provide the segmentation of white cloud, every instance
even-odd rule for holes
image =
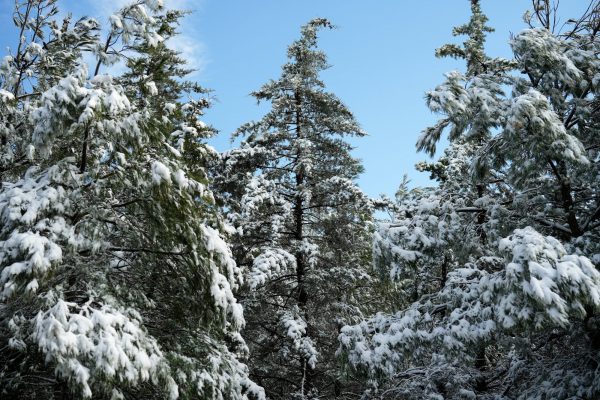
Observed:
[[[89,10],[91,11],[90,15],[100,20],[103,24],[108,21],[108,17],[114,13],[117,10],[132,2],[129,0],[118,0],[104,1],[84,0],[80,3],[87,5]]]
[[[195,70],[190,74],[193,76],[200,74],[202,72],[205,65],[205,58],[203,57],[204,51],[204,46],[201,42],[190,36],[182,34],[171,39],[169,42],[172,48],[181,53],[181,57],[186,61],[189,68]]]
[[[174,49],[180,52],[183,59],[187,61],[189,67],[195,71],[191,75],[195,77],[201,73],[206,64],[205,51],[205,47],[200,38],[199,32],[195,24],[191,22],[196,19],[195,14],[204,6],[204,0],[165,0],[165,7],[182,10],[190,11],[193,13],[183,18],[180,30],[181,34],[173,38],[170,42]]]
[[[193,13],[184,17],[179,28],[180,34],[168,41],[173,48],[181,53],[181,57],[187,61],[189,68],[195,70],[191,75],[194,77],[201,73],[205,64],[204,49],[205,47],[199,38],[199,34],[195,26],[191,21],[194,17],[194,12],[199,10],[204,5],[204,0],[164,0],[164,4],[167,9],[175,9],[191,11]],[[59,3],[62,13],[72,12],[75,17],[86,15],[96,18],[103,25],[108,24],[108,18],[117,10],[131,3],[131,0],[83,0],[75,2],[71,0],[63,0]],[[114,66],[107,71],[115,73],[120,67]]]

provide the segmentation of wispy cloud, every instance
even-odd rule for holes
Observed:
[[[181,57],[186,60],[189,67],[195,71],[190,74],[193,76],[200,74],[203,70],[205,65],[204,46],[202,42],[191,36],[182,34],[171,39],[170,41],[171,47],[181,53]]]
[[[194,70],[191,77],[197,77],[202,71],[205,65],[205,45],[200,41],[198,29],[192,21],[194,18],[194,13],[184,18],[179,29],[180,33],[169,41],[170,45],[176,50],[181,53],[182,58],[186,60],[190,68]],[[115,0],[109,1],[85,0],[74,2],[71,0],[63,0],[59,2],[62,13],[66,13],[70,12],[75,16],[87,15],[95,18],[104,25],[106,25],[110,16],[117,10],[131,3],[131,0]],[[204,0],[164,0],[165,7],[169,9],[175,9],[191,11],[193,13],[203,7]],[[113,73],[117,71],[119,67],[115,66],[109,70]]]
[[[191,76],[196,76],[202,72],[206,62],[205,51],[205,47],[203,43],[200,39],[200,35],[196,24],[192,23],[196,19],[194,14],[199,11],[204,5],[204,0],[166,0],[164,5],[168,8],[190,11],[192,14],[185,17],[182,21],[181,29],[181,34],[173,38],[171,41],[173,48],[181,53],[182,57],[187,61],[190,68],[194,70]]]

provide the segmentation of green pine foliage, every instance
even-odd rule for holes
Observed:
[[[184,80],[187,72],[183,60],[168,45],[182,12],[165,10],[158,1],[137,1],[115,13],[104,31],[94,19],[58,20],[55,1],[27,1],[18,5],[15,21],[25,39],[14,54],[5,58],[0,71],[4,157],[2,161],[3,186],[0,195],[0,263],[2,271],[0,278],[0,396],[10,398],[217,398],[232,399],[261,398],[264,392],[248,379],[247,367],[238,360],[247,349],[239,333],[244,324],[241,305],[236,302],[232,292],[240,282],[240,275],[221,233],[223,225],[207,182],[205,163],[215,155],[202,141],[212,132],[199,120],[208,103],[203,99],[183,101],[184,94],[204,93],[198,85]],[[126,58],[125,73],[115,76],[103,72],[107,67]],[[98,62],[90,69],[82,59],[85,52],[96,54]]]
[[[324,18],[310,20],[290,46],[280,76],[251,94],[271,106],[262,119],[244,124],[234,134],[240,145],[220,155],[205,143],[217,130],[203,122],[211,93],[188,77],[191,71],[182,56],[170,46],[187,11],[166,9],[160,0],[133,0],[110,16],[106,27],[90,17],[61,16],[55,0],[16,0],[13,18],[19,41],[0,62],[0,399],[205,399],[209,400],[424,399],[595,399],[600,397],[600,200],[599,184],[600,137],[600,3],[593,0],[583,14],[559,27],[558,1],[536,0],[524,17],[525,29],[510,37],[511,59],[494,58],[485,53],[486,34],[493,32],[478,0],[470,0],[471,19],[451,32],[463,42],[443,45],[435,54],[465,61],[464,71],[449,72],[442,83],[425,94],[426,104],[440,119],[420,134],[416,148],[437,159],[416,165],[434,182],[430,187],[412,187],[405,175],[394,198],[368,199],[355,182],[364,169],[349,141],[367,135],[344,103],[327,90],[319,75],[329,67],[325,53],[318,47],[318,35],[334,27]],[[388,211],[390,219],[379,219],[376,210]],[[438,150],[444,136],[449,145]]]
[[[428,108],[442,116],[439,122],[423,131],[416,147],[433,155],[443,132],[447,132],[451,143],[437,162],[418,164],[420,170],[429,171],[439,186],[426,189],[401,190],[394,208],[394,221],[380,224],[375,243],[375,260],[397,286],[399,295],[404,299],[393,313],[379,314],[356,325],[344,327],[340,336],[341,350],[351,367],[372,380],[364,396],[391,399],[420,398],[544,399],[595,398],[600,395],[598,375],[599,349],[600,274],[593,263],[598,263],[597,163],[597,75],[597,2],[564,33],[553,32],[550,22],[556,9],[547,1],[535,1],[533,13],[525,15],[530,27],[515,35],[510,42],[514,55],[514,60],[493,59],[484,54],[484,34],[490,31],[477,0],[471,0],[472,16],[470,22],[455,29],[453,34],[468,36],[463,45],[444,45],[436,54],[464,59],[467,65],[466,73],[450,72],[445,82],[426,94]]]
[[[334,355],[339,327],[361,317],[361,302],[366,292],[364,285],[369,283],[372,212],[371,203],[354,182],[363,167],[351,154],[351,147],[345,138],[365,135],[351,113],[336,96],[326,91],[318,73],[328,67],[325,54],[317,48],[317,32],[333,27],[326,19],[314,19],[302,28],[301,37],[288,48],[288,62],[283,66],[281,78],[269,82],[252,95],[259,101],[269,101],[273,108],[259,121],[243,125],[235,134],[244,138],[241,146],[223,155],[221,183],[225,189],[225,203],[229,218],[235,230],[235,253],[247,276],[247,291],[243,293],[247,322],[244,336],[249,337],[251,376],[265,388],[269,397],[275,399],[333,397],[342,387]]]

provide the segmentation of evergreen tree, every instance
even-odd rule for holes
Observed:
[[[328,67],[325,54],[317,48],[317,32],[323,28],[332,28],[326,19],[314,19],[302,28],[301,37],[288,48],[288,62],[282,68],[281,78],[266,84],[252,95],[259,101],[269,101],[273,108],[259,121],[243,125],[234,135],[245,137],[239,148],[224,154],[222,184],[226,189],[225,205],[236,234],[238,264],[246,269],[248,286],[243,302],[248,322],[245,332],[250,344],[251,376],[265,388],[269,397],[275,399],[333,397],[340,393],[342,383],[337,373],[334,355],[339,327],[356,320],[361,314],[359,306],[370,278],[366,271],[369,265],[372,211],[370,201],[358,188],[354,181],[363,168],[351,155],[351,147],[344,138],[365,135],[352,114],[336,96],[326,91],[318,73]]]
[[[239,332],[244,323],[241,307],[232,294],[241,277],[221,234],[223,226],[209,189],[204,165],[212,153],[202,141],[210,132],[199,119],[208,102],[204,100],[181,101],[185,93],[202,93],[199,87],[183,80],[187,72],[181,58],[167,46],[183,13],[163,10],[160,0],[135,1],[111,16],[104,38],[97,22],[91,18],[55,20],[58,11],[54,0],[28,0],[16,4],[15,22],[21,37],[16,53],[6,57],[0,67],[0,103],[3,155],[1,162],[3,184],[0,193],[0,396],[4,398],[171,398],[244,399],[264,396],[261,390],[249,380],[246,367],[236,357],[247,350]],[[101,72],[103,68],[127,58],[126,73],[115,77]],[[99,61],[89,70],[83,60],[84,52],[93,52]]]
[[[552,33],[553,9],[548,1],[535,1],[533,13],[525,15],[530,27],[510,40],[515,60],[493,60],[483,54],[485,19],[476,0],[472,0],[472,21],[454,31],[469,36],[463,47],[448,44],[437,53],[466,59],[467,73],[450,72],[445,83],[426,95],[429,107],[444,116],[435,126],[424,131],[417,146],[432,153],[444,130],[449,132],[450,146],[437,163],[419,165],[440,182],[438,188],[409,192],[400,199],[394,223],[381,227],[375,253],[401,287],[416,287],[416,301],[406,300],[394,315],[380,314],[357,325],[342,328],[341,346],[351,366],[376,380],[371,393],[383,398],[507,398],[536,399],[596,398],[600,393],[598,382],[599,344],[600,274],[592,262],[598,262],[597,163],[597,138],[598,2],[593,2],[587,12],[562,34]]]

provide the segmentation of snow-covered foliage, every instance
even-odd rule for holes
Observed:
[[[161,0],[133,0],[109,17],[107,27],[92,18],[58,17],[57,0],[24,0],[15,2],[16,45],[0,62],[0,399],[210,399],[227,400],[298,399],[600,399],[600,96],[600,6],[597,0],[578,19],[570,19],[557,31],[558,9],[547,0],[536,0],[524,19],[528,27],[510,38],[511,60],[486,56],[485,37],[491,30],[477,0],[471,0],[471,21],[454,29],[453,36],[467,36],[463,44],[445,44],[435,55],[465,60],[465,72],[453,71],[425,96],[427,106],[441,118],[418,137],[417,147],[433,157],[444,134],[450,141],[437,160],[416,165],[437,183],[431,188],[411,188],[405,178],[394,199],[369,200],[355,183],[362,169],[347,139],[366,135],[342,101],[327,91],[319,75],[329,64],[317,45],[319,31],[333,27],[326,19],[315,19],[302,27],[300,38],[290,45],[280,78],[270,81],[251,95],[272,105],[263,118],[238,128],[239,147],[220,155],[203,141],[215,131],[200,120],[210,103],[205,89],[187,79],[185,61],[169,46],[186,11],[166,10]],[[389,220],[373,222],[375,206],[390,212]]]
[[[189,398],[244,399],[264,397],[262,390],[248,378],[248,368],[237,359],[248,351],[238,331],[244,326],[242,311],[233,294],[242,277],[221,234],[223,225],[214,207],[212,194],[206,187],[205,162],[214,154],[201,140],[212,132],[198,119],[207,105],[205,99],[181,103],[183,93],[202,94],[202,88],[185,80],[184,62],[164,43],[175,31],[181,12],[163,9],[160,1],[138,0],[115,12],[105,33],[94,19],[58,20],[55,0],[18,2],[14,20],[22,38],[15,52],[5,57],[0,65],[1,173],[0,211],[0,398]],[[102,73],[103,67],[126,59],[126,72],[116,77]],[[84,52],[96,55],[98,64],[87,66]]]
[[[217,174],[229,220],[236,230],[234,249],[239,265],[245,268],[248,286],[243,294],[247,327],[244,335],[250,339],[250,356],[251,376],[265,388],[269,397],[275,399],[332,397],[341,387],[334,357],[339,326],[360,318],[360,300],[369,289],[363,285],[371,280],[368,274],[371,233],[372,204],[353,181],[363,168],[350,154],[351,147],[344,138],[365,135],[351,113],[337,97],[325,91],[318,73],[327,67],[325,54],[316,48],[319,29],[332,27],[326,19],[315,19],[303,27],[301,37],[288,48],[288,63],[284,64],[280,79],[268,83],[253,94],[257,100],[271,102],[272,109],[259,121],[243,125],[235,134],[243,138],[239,147],[224,154]]]
[[[421,134],[416,147],[433,155],[444,131],[451,142],[438,161],[417,165],[440,184],[434,188],[409,190],[403,185],[392,208],[393,221],[379,224],[374,243],[375,264],[392,283],[399,298],[385,310],[359,323],[341,328],[339,352],[351,372],[363,375],[370,386],[364,393],[365,398],[425,398],[538,399],[597,398],[600,394],[598,367],[600,360],[600,274],[594,264],[598,263],[600,221],[598,183],[598,76],[597,1],[579,20],[571,20],[562,33],[553,32],[551,24],[555,10],[548,2],[535,1],[533,13],[525,16],[531,26],[511,38],[514,60],[491,59],[483,51],[485,32],[490,32],[477,0],[471,1],[473,15],[469,23],[455,29],[454,35],[468,35],[463,45],[444,45],[437,54],[466,60],[467,73],[447,73],[445,82],[425,95],[429,108],[443,117]]]

